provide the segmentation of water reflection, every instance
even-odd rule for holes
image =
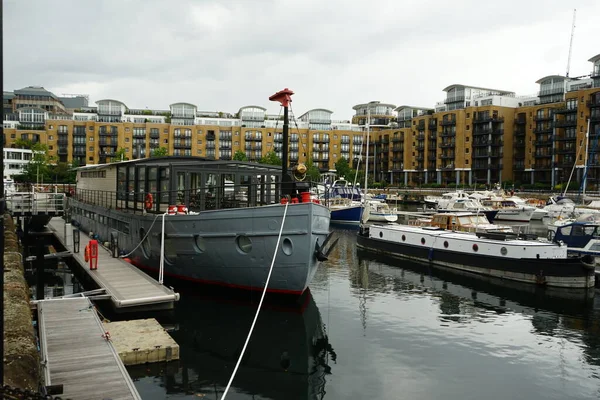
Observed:
[[[296,304],[283,304],[279,301],[265,302],[242,362],[234,380],[230,394],[237,393],[237,398],[300,399],[321,399],[325,394],[326,376],[331,373],[330,363],[335,362],[337,355],[328,340],[320,313],[308,290]],[[219,399],[229,379],[241,351],[253,318],[258,302],[234,297],[201,297],[184,292],[176,310],[177,329],[170,334],[181,347],[181,359],[175,371],[162,371],[162,385],[166,393],[158,393],[154,390],[149,391],[143,398],[162,398],[166,395],[179,394]],[[137,374],[139,380],[138,389],[142,392],[148,389],[143,377],[144,370],[130,368],[132,374]]]

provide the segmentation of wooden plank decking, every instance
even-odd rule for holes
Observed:
[[[104,328],[88,298],[71,298],[42,300],[37,303],[43,371],[46,385],[63,385],[62,398],[81,399],[141,399],[141,398],[112,343],[103,337]]]
[[[80,232],[80,252],[72,255],[83,268],[83,269],[96,283],[99,287],[105,289],[112,301],[115,308],[125,312],[128,308],[137,310],[141,307],[159,309],[165,309],[172,308],[175,301],[179,301],[179,294],[159,283],[151,277],[120,258],[113,258],[105,248],[99,246],[98,269],[91,271],[84,259],[83,249],[90,239],[84,232]],[[65,221],[61,218],[53,218],[48,226],[67,249],[73,252],[73,246],[65,244],[64,231]]]

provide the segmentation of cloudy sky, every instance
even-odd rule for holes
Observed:
[[[12,90],[31,85],[41,85],[57,94],[72,93],[89,94],[91,102],[104,98],[119,99],[132,108],[167,108],[170,103],[182,101],[197,104],[200,110],[235,112],[243,105],[258,104],[277,114],[279,108],[267,97],[286,86],[295,91],[293,110],[297,116],[312,108],[326,108],[334,111],[333,119],[349,119],[353,113],[352,106],[373,100],[400,105],[432,106],[444,98],[443,87],[456,83],[510,90],[522,95],[533,94],[538,88],[534,82],[545,75],[566,73],[573,8],[578,8],[570,71],[570,77],[591,73],[591,64],[587,60],[600,52],[600,0],[505,0],[501,1],[459,0],[231,0],[55,0],[4,0],[4,89]]]

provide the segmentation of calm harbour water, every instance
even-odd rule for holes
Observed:
[[[382,259],[356,250],[356,231],[338,230],[341,239],[329,262],[322,264],[307,294],[293,304],[270,300],[262,311],[245,357],[227,399],[339,399],[358,398],[381,399],[600,399],[600,290],[592,297],[581,291],[543,291],[528,285],[511,284],[470,275],[465,276],[402,260]],[[245,294],[219,296],[197,289],[183,292],[173,319],[175,327],[171,334],[181,347],[181,361],[170,365],[128,368],[143,399],[183,398],[220,399],[244,342],[256,308],[258,296]]]

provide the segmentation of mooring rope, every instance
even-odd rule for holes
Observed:
[[[261,297],[254,319],[250,328],[250,330],[243,347],[238,360],[232,374],[225,390],[220,400],[224,400],[232,383],[242,359],[250,339],[261,309],[262,304],[265,296],[272,272],[277,254],[277,250],[278,250],[287,213],[289,202],[286,202],[285,206],[281,225],[278,237],[269,271]]]
[[[147,238],[151,231],[158,217],[162,215],[163,214],[156,214],[156,215],[150,227],[146,233],[146,234],[138,244],[132,251],[125,255],[120,256],[121,258],[125,258],[129,256],[135,252],[142,244],[146,238]]]

